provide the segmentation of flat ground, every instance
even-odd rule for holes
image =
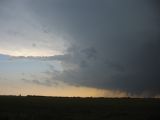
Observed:
[[[47,97],[29,96],[25,97],[21,96],[0,96],[0,120],[160,120],[160,99],[147,99],[115,98],[77,98],[57,97]]]

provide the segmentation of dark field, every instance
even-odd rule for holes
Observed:
[[[26,97],[18,96],[0,96],[0,120],[160,120],[160,99],[142,99],[120,98],[77,98],[57,97],[38,97],[30,96]]]

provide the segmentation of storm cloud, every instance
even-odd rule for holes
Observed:
[[[65,41],[65,47],[63,54],[43,57],[36,57],[32,56],[27,59],[34,59],[56,61],[60,61],[63,70],[59,72],[53,69],[50,70],[48,75],[52,75],[50,81],[55,80],[62,81],[68,84],[78,86],[84,86],[105,89],[122,91],[126,92],[130,95],[142,95],[152,97],[160,94],[160,8],[159,10],[160,2],[157,0],[84,0],[34,0],[35,1],[29,0],[26,3],[35,20],[42,25],[43,33],[60,35]],[[32,46],[37,47],[36,42]],[[55,39],[50,43],[54,44]],[[26,57],[20,57],[26,59]]]
[[[160,14],[159,7],[160,3],[156,0],[120,0],[104,0],[100,1],[94,0],[84,0],[80,1],[76,0],[70,0],[66,1],[60,0],[50,0],[44,1],[40,0],[41,1],[31,1],[27,4],[31,4],[31,9],[47,31],[51,33],[56,30],[59,34],[63,34],[69,45],[68,49],[64,53],[63,55],[58,55],[42,58],[44,59],[61,61],[63,69],[59,74],[54,75],[54,69],[51,73],[54,79],[66,82],[66,83],[76,85],[115,90],[119,90],[138,95],[144,94],[148,96],[152,96],[160,94],[160,23]]]

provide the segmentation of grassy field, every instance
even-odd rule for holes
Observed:
[[[21,96],[0,96],[0,120],[160,120],[160,99],[147,99],[115,98],[79,98],[55,97],[51,97],[29,96],[25,97]]]

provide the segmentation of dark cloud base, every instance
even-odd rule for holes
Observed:
[[[69,0],[65,1],[61,0],[46,0],[32,1],[27,1],[36,19],[48,30],[50,34],[55,31],[61,34],[66,33],[71,37],[66,41],[71,45],[64,53],[64,55],[58,55],[50,57],[30,57],[27,59],[53,60],[61,61],[63,69],[63,71],[58,73],[52,69],[49,73],[52,77],[51,81],[54,80],[59,80],[72,85],[87,86],[99,88],[124,91],[132,95],[140,95],[144,94],[147,96],[153,97],[160,94],[160,11],[159,7],[160,3],[156,0],[103,0],[99,1],[95,0]]]

